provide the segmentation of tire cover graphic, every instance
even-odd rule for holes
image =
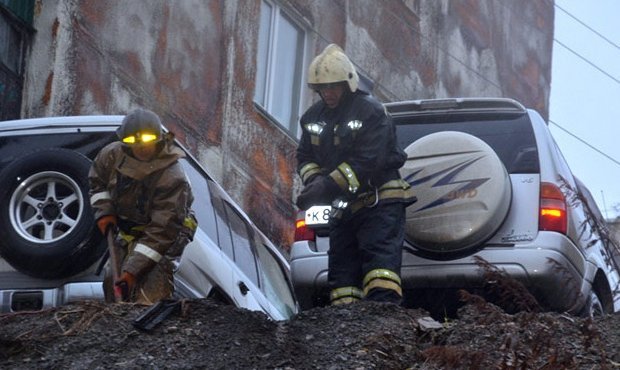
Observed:
[[[407,207],[405,237],[409,242],[420,250],[439,257],[455,253],[473,252],[499,228],[507,216],[511,200],[511,186],[509,177],[502,162],[490,146],[475,136],[461,132],[445,131],[427,135],[412,143],[405,149],[408,159],[400,171],[403,178],[411,184],[419,201]]]

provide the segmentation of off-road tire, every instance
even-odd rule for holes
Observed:
[[[105,249],[102,237],[96,228],[88,196],[89,186],[87,177],[91,162],[88,158],[76,152],[64,149],[46,149],[30,153],[7,166],[0,174],[0,255],[17,270],[34,277],[48,279],[65,278],[81,272],[91,265],[101,256]]]
[[[605,309],[601,299],[599,297],[597,292],[593,289],[592,289],[586,300],[586,302],[580,314],[581,317],[601,317],[607,313]]]

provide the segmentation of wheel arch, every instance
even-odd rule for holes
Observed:
[[[614,307],[612,294],[612,290],[606,277],[605,273],[600,269],[598,269],[595,275],[594,280],[592,284],[592,288],[599,298],[603,306],[605,313],[611,313],[614,311]]]

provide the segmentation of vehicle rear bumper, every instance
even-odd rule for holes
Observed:
[[[54,307],[70,303],[87,300],[104,300],[103,290],[101,280],[94,282],[81,282],[69,283],[57,288],[35,289],[30,289],[0,290],[0,312],[3,313],[21,311],[36,311]]]
[[[582,252],[568,239],[560,234],[540,232],[534,241],[510,246],[487,247],[468,257],[446,261],[433,260],[417,256],[407,251],[403,252],[403,262],[401,272],[402,284],[405,291],[420,289],[475,289],[484,287],[484,270],[476,258],[481,259],[525,285],[545,309],[575,313],[582,307],[589,292],[597,267],[588,261]],[[291,274],[298,298],[302,304],[305,309],[313,297],[327,289],[327,254],[323,252],[316,252],[312,242],[295,242],[291,248]]]

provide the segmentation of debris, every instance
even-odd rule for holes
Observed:
[[[418,318],[417,321],[421,330],[426,331],[435,329],[439,329],[443,328],[443,325],[435,320],[431,317],[430,316],[426,316],[424,317]]]
[[[557,313],[539,313],[495,314],[479,302],[463,307],[449,325],[442,325],[422,309],[406,309],[398,306],[363,302],[345,307],[325,307],[304,311],[287,321],[274,322],[261,313],[240,309],[208,299],[184,301],[183,314],[174,314],[167,317],[164,325],[155,326],[148,333],[136,330],[132,322],[144,312],[144,306],[125,303],[86,302],[33,313],[0,315],[0,368],[19,369],[61,368],[70,369],[123,367],[128,368],[198,368],[221,369],[237,368],[341,369],[471,369],[548,368],[601,369],[618,368],[620,341],[620,315],[610,315],[590,321]],[[510,337],[510,344],[501,349],[502,339]]]

